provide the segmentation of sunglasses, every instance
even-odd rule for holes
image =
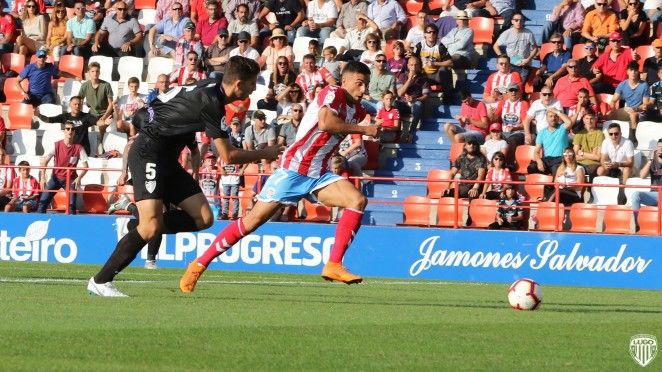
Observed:
[[[607,133],[611,136],[619,136],[620,134],[620,132],[609,132]]]
[[[377,59],[373,62],[378,63],[383,63],[387,61],[384,59]]]
[[[518,89],[508,89],[509,92],[518,92]]]
[[[595,49],[595,46],[593,45],[586,45],[585,44],[584,49],[591,50]]]
[[[620,43],[622,41],[620,40],[610,40],[610,42],[616,43]]]
[[[521,19],[512,19],[512,22],[520,22],[523,20]]]
[[[64,131],[72,131],[75,129],[72,127],[68,127],[64,128]]]
[[[606,6],[606,3],[597,3],[596,1],[595,6]]]
[[[24,7],[29,8],[34,8],[37,6],[33,5],[27,5]]]
[[[170,10],[175,11],[182,11],[183,8],[179,7],[181,8],[173,8]]]
[[[497,158],[499,157],[492,159],[495,161],[504,161],[504,159],[502,158]]]
[[[57,12],[55,13],[65,13],[66,15],[66,10],[64,9],[60,9],[55,11]]]
[[[190,61],[197,61],[197,58],[192,57],[187,59]]]
[[[570,153],[568,154],[563,154],[564,157],[571,157],[575,155],[571,153]]]
[[[116,8],[116,11],[124,11],[127,9],[125,8]]]
[[[543,92],[545,93],[541,93],[541,96],[550,96],[553,94],[551,93],[547,93]]]
[[[557,44],[561,44],[564,42],[561,40],[553,40],[549,42],[551,42],[552,43]]]
[[[369,40],[368,39],[367,44],[373,44],[377,42],[373,40]]]
[[[300,112],[303,110],[298,109],[294,109],[291,111],[296,112]]]
[[[567,65],[567,68],[573,69],[576,68],[576,65]]]
[[[238,40],[238,43],[245,43],[248,41],[246,40]]]
[[[283,66],[281,65],[287,66],[288,64],[288,62],[277,62],[277,64]]]

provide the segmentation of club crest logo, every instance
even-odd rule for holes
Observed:
[[[657,354],[658,348],[656,336],[645,334],[639,334],[631,337],[629,351],[633,360],[643,367],[645,367],[653,361]]]
[[[156,186],[156,181],[152,180],[148,181],[145,181],[145,186],[147,191],[151,194],[155,190]]]

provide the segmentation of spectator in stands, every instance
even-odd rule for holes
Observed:
[[[447,75],[447,68],[452,66],[452,58],[444,44],[438,41],[438,29],[436,25],[432,24],[425,25],[425,33],[424,40],[415,46],[413,54],[421,58],[423,71],[429,79],[438,82],[445,81],[449,81],[447,76],[442,77],[441,74]]]
[[[587,110],[583,116],[583,121],[584,129],[575,133],[573,140],[573,149],[576,155],[576,161],[585,168],[585,173],[589,175],[591,180],[596,175],[597,169],[600,164],[601,156],[600,152],[604,138],[603,131],[597,128],[597,114],[592,110]]]
[[[86,17],[92,19],[95,25],[95,30],[99,30],[101,26],[106,14],[106,10],[104,7],[104,3],[100,2],[93,1],[89,1],[86,5],[85,13]],[[109,15],[113,15],[115,10],[109,9],[108,12]]]
[[[630,138],[635,138],[634,135],[639,121],[648,108],[650,92],[646,82],[640,80],[639,67],[637,62],[633,61],[628,64],[627,71],[627,80],[620,82],[617,87],[610,103],[612,110],[607,114],[607,119],[628,120],[630,124]],[[621,99],[625,101],[625,107],[617,108]]]
[[[269,71],[275,71],[277,67],[276,65],[277,61],[280,57],[285,57],[289,60],[289,65],[293,67],[294,61],[294,55],[292,47],[287,44],[287,39],[283,30],[279,28],[271,30],[272,34],[270,38],[270,45],[266,47],[258,61],[261,67]]]
[[[296,103],[303,107],[305,112],[306,105],[305,98],[303,91],[299,85],[295,82],[288,85],[286,89],[282,91],[283,92],[275,97],[278,102],[278,106],[277,110],[280,115],[290,115],[290,111]]]
[[[19,169],[19,176],[13,178],[11,189],[11,199],[4,205],[4,212],[21,211],[24,213],[28,213],[36,210],[40,187],[39,183],[34,177],[30,175],[30,163],[24,160],[18,163]]]
[[[639,176],[643,178],[650,176],[651,186],[662,186],[662,139],[659,139],[655,150],[651,151],[650,158],[646,164],[641,168]],[[631,199],[632,208],[635,213],[635,223],[637,220],[637,214],[641,206],[641,205],[654,206],[658,205],[659,192],[657,188],[653,188],[649,191],[637,191],[632,194]]]
[[[465,11],[458,11],[455,16],[457,27],[453,29],[440,40],[442,44],[446,46],[448,53],[451,57],[450,63],[441,63],[445,67],[457,69],[466,69],[470,67],[472,58],[475,51],[473,43],[473,30],[468,27],[468,17]]]
[[[247,16],[249,20],[253,20],[258,19],[259,11],[262,4],[261,0],[222,0],[222,7],[225,12],[225,17],[230,22],[234,20],[238,17],[237,12],[239,5],[243,4],[248,6],[248,12]]]
[[[224,167],[220,166],[220,173],[217,169],[217,157],[211,152],[207,152],[204,157],[201,168],[198,173],[198,183],[209,204],[213,214],[214,219],[218,219],[222,215],[221,204],[219,198],[219,190]],[[225,211],[225,218],[220,219],[227,219],[227,208]],[[227,178],[228,185],[232,180]],[[237,180],[237,187],[238,185],[238,178]]]
[[[619,178],[622,184],[625,184],[627,180],[632,174],[634,162],[634,147],[632,142],[628,139],[622,137],[620,125],[617,123],[611,123],[608,127],[608,132],[609,138],[603,141],[601,149],[601,164],[597,170],[597,175]]]
[[[39,49],[45,45],[48,27],[48,17],[40,13],[39,9],[35,1],[28,0],[25,4],[21,17],[22,30],[16,41],[16,48],[17,52],[26,56],[27,57],[32,55]]]
[[[359,61],[365,64],[369,67],[372,67],[374,61],[378,54],[382,54],[381,47],[381,40],[378,34],[374,33],[371,33],[366,36],[364,44],[365,49],[359,57]]]
[[[336,80],[326,69],[322,68],[318,69],[315,63],[315,57],[311,54],[307,54],[303,57],[303,61],[301,66],[301,70],[295,82],[301,87],[307,102],[311,102],[314,97],[316,86],[336,85]]]
[[[187,19],[190,14],[190,6],[189,1],[173,0],[158,0],[156,3],[156,11],[155,20],[157,24],[166,19],[173,17],[174,12],[171,11],[177,4],[183,8],[178,12],[178,19],[185,16]],[[169,10],[171,12],[168,14]],[[200,18],[200,15],[197,17]]]
[[[199,40],[205,48],[209,47],[214,41],[219,32],[220,29],[229,29],[229,23],[224,17],[220,17],[218,9],[219,5],[216,1],[207,1],[205,7],[205,15],[204,19],[197,20],[195,28],[195,40]]]
[[[515,0],[487,0],[485,4],[485,9],[489,14],[490,17],[503,17],[503,23],[500,28],[499,32],[502,32],[511,27],[512,23],[512,17],[516,11],[517,5]]]
[[[124,95],[114,102],[114,110],[116,117],[116,124],[118,131],[128,133],[130,137],[136,135],[136,130],[132,124],[132,120],[137,110],[145,106],[144,96],[138,93],[138,89],[140,85],[140,81],[135,77],[130,77],[127,84],[128,88],[128,94]]]
[[[170,75],[169,79],[170,83],[170,87],[181,85],[186,85],[186,79],[192,78],[197,80],[201,80],[207,78],[206,72],[200,67],[200,63],[198,55],[195,51],[189,51],[186,56],[186,63],[182,66],[174,70]]]
[[[585,171],[582,165],[578,164],[573,147],[567,147],[563,153],[563,159],[556,171],[554,181],[559,184],[559,203],[567,206],[584,201],[582,195],[583,187],[577,184],[585,182]],[[547,200],[552,202],[556,200],[555,192],[551,192]]]
[[[57,65],[60,59],[60,56],[64,54],[66,43],[66,29],[67,17],[66,8],[61,5],[55,7],[52,14],[52,18],[48,26],[45,48],[53,58],[54,63]]]
[[[407,19],[404,10],[396,0],[376,0],[369,5],[367,11],[367,16],[377,24],[385,40],[395,39],[399,38],[400,31],[400,27],[404,25]]]
[[[584,49],[585,55],[577,61],[577,75],[587,78],[592,86],[596,84],[600,81],[600,77],[595,74],[593,70],[593,66],[597,60],[597,49],[596,44],[592,41],[586,41],[584,45]]]
[[[137,17],[137,12],[135,12],[135,7],[134,0],[105,0],[103,7],[104,9],[108,9],[105,14],[106,16],[114,14],[116,10],[114,8],[118,1],[123,1],[127,7],[126,14],[130,17]]]
[[[91,149],[88,132],[90,128],[97,124],[97,119],[88,113],[84,113],[82,110],[83,106],[83,99],[79,96],[73,96],[69,102],[69,111],[52,117],[42,115],[39,111],[39,107],[35,107],[35,115],[42,121],[49,123],[60,123],[71,122],[74,126],[74,136],[73,143],[82,145],[87,154],[91,154]]]
[[[203,56],[203,47],[201,42],[194,37],[195,24],[189,21],[185,26],[183,35],[178,39],[175,46],[174,63],[175,67],[180,67],[186,64],[185,58],[188,56],[188,52],[193,51],[199,56]]]
[[[405,55],[405,48],[404,44],[400,41],[396,40],[393,44],[392,50],[393,56],[387,59],[387,70],[396,76],[404,72],[406,68],[407,62]]]
[[[229,128],[230,126],[229,138],[233,146],[239,148],[243,148],[244,132],[243,134],[242,123],[239,118],[235,117],[230,121]]]
[[[556,174],[557,168],[562,163],[563,154],[569,143],[568,134],[572,124],[568,116],[563,113],[560,109],[553,107],[549,107],[546,111],[546,119],[547,127],[539,131],[536,139],[535,146],[534,159],[528,167],[528,173]]]
[[[52,63],[46,62],[47,52],[43,49],[39,49],[36,54],[37,58],[35,63],[28,64],[20,73],[16,82],[17,88],[23,92],[23,102],[35,106],[45,103],[55,103],[55,93],[51,82],[53,78],[59,76],[59,71]],[[25,92],[21,83],[26,78],[29,82],[28,92]]]
[[[112,120],[113,102],[113,94],[112,89],[109,83],[99,79],[100,73],[100,65],[96,62],[91,62],[88,67],[88,80],[83,83],[78,94],[86,101],[90,114],[97,119],[97,124],[99,131],[99,135],[97,147],[98,149],[98,154],[102,154],[102,140],[107,128],[110,124]]]
[[[20,18],[25,11],[25,7],[28,0],[14,0],[6,3],[11,6],[9,6],[11,15],[16,18]],[[38,9],[40,13],[45,14],[46,12],[45,2],[42,0],[37,0],[36,2]]]
[[[5,152],[4,147],[0,147],[0,210],[4,211],[5,206],[10,202],[12,195],[12,191],[13,181],[16,176],[14,168],[9,167],[4,164],[9,164],[9,159]]]
[[[297,33],[297,29],[306,18],[305,9],[299,0],[267,0],[264,4],[259,16],[263,23],[267,24],[272,36],[276,35],[275,31],[278,29],[278,37],[287,38],[288,42],[293,44]],[[268,20],[267,15],[272,11],[275,15],[275,19]],[[272,37],[272,47],[274,45]],[[287,44],[283,43],[281,47]],[[266,35],[270,34],[267,31]]]
[[[573,128],[572,130],[575,134],[584,129],[584,125],[583,118],[585,114],[589,111],[598,112],[598,105],[591,101],[589,94],[589,90],[585,88],[580,88],[577,93],[576,102],[577,103],[564,110],[570,118],[573,123]]]
[[[76,214],[76,200],[78,195],[75,191],[80,189],[82,179],[86,173],[88,167],[87,154],[81,145],[74,143],[74,124],[71,122],[65,122],[63,127],[64,135],[64,139],[57,141],[51,151],[42,158],[41,166],[46,167],[51,158],[54,158],[54,168],[50,179],[46,184],[46,173],[44,169],[40,169],[40,179],[43,192],[39,201],[39,206],[38,211],[46,214],[46,210],[55,196],[55,190],[70,188],[69,208],[71,214]],[[82,168],[79,175],[75,170],[61,169],[64,168],[76,168],[80,161]]]
[[[655,83],[661,80],[658,75],[659,66],[660,68],[662,65],[662,39],[655,39],[651,45],[654,51],[654,55],[647,58],[644,62],[643,67],[643,71],[641,75],[642,80],[645,80],[650,88]]]
[[[533,79],[534,91],[538,91],[543,85],[550,87],[554,87],[555,82],[567,73],[566,65],[571,57],[571,53],[563,48],[562,34],[556,33],[552,35],[550,42],[553,44],[553,50],[549,53],[546,54],[541,63],[540,68],[536,71],[534,81]]]
[[[363,142],[362,135],[358,134],[349,134],[340,142],[338,154],[344,157],[351,176],[359,177],[363,175],[363,167],[367,164],[368,158],[366,150]]]
[[[488,132],[489,123],[487,115],[487,108],[483,102],[473,98],[469,90],[465,88],[460,93],[462,103],[459,115],[455,117],[459,124],[451,123],[445,123],[444,128],[449,139],[454,143],[461,143],[473,139],[479,143],[483,143]]]
[[[4,119],[1,115],[0,118],[0,151],[4,151],[6,147],[7,137],[7,130]],[[3,164],[5,163],[0,163]]]
[[[489,127],[489,135],[485,139],[484,143],[480,148],[481,152],[485,155],[487,159],[492,159],[492,168],[494,165],[494,155],[499,153],[503,156],[508,153],[508,145],[507,141],[503,138],[503,134],[502,125],[499,123],[492,123]],[[505,159],[501,159],[505,162],[500,166],[506,166]]]
[[[253,115],[253,124],[247,127],[244,133],[244,140],[243,145],[245,150],[252,150],[261,149],[267,146],[272,146],[276,144],[276,132],[274,126],[266,122],[266,116],[262,111],[258,110]],[[264,164],[268,164],[266,161]]]
[[[319,67],[324,68],[335,78],[337,82],[340,81],[341,75],[341,62],[336,59],[337,55],[337,49],[333,46],[327,46],[322,50],[323,60]]]
[[[502,191],[503,191],[504,183],[511,182],[512,178],[510,171],[506,166],[506,160],[505,155],[502,151],[497,151],[492,154],[490,165],[485,178],[486,183],[483,188],[483,192],[481,193],[480,198],[491,200],[498,200]],[[496,126],[500,124],[492,124]],[[481,152],[485,153],[481,149]]]
[[[14,42],[17,36],[16,25],[14,19],[11,15],[4,12],[4,7],[0,6],[0,54],[12,52],[14,49]]]
[[[148,37],[148,44],[145,49],[150,51],[150,56],[169,56],[174,58],[176,44],[179,39],[184,33],[184,28],[190,21],[189,17],[183,17],[183,10],[185,9],[181,3],[174,1],[170,9],[171,13],[169,17],[158,21],[158,8],[157,11],[157,24],[149,30]],[[157,7],[162,3],[159,0]],[[186,7],[188,7],[188,2],[185,1]]]
[[[343,55],[338,57],[338,59],[344,61],[359,60],[362,55],[367,48],[367,44],[368,36],[371,35],[375,36],[379,30],[376,23],[364,14],[358,14],[356,27],[347,30],[345,39],[347,40],[348,46],[348,50]],[[381,43],[381,39],[377,36],[377,40]]]
[[[157,79],[155,86],[149,93],[145,100],[146,105],[150,105],[155,98],[160,94],[164,93],[168,90],[170,85],[169,76],[165,74],[160,74]]]
[[[596,0],[595,4],[595,8],[587,13],[584,19],[581,34],[583,38],[594,42],[600,51],[604,50],[607,44],[607,41],[610,35],[618,30],[618,17],[609,7],[607,0]]]
[[[422,73],[421,61],[417,56],[408,57],[408,73],[401,75],[400,79],[396,81],[397,93],[401,100],[399,105],[396,105],[401,115],[412,115],[411,126],[413,128],[419,129],[421,125],[421,119],[423,104],[428,98],[430,87],[427,76]]]
[[[135,18],[130,17],[127,12],[128,6],[122,1],[118,1],[115,5],[116,12],[112,15],[105,17],[100,29],[96,34],[95,40],[92,46],[92,52],[112,57],[133,56],[138,56],[138,47],[142,44],[143,35],[139,24]]]
[[[520,207],[521,203],[516,190],[511,184],[505,184],[503,190],[500,195],[500,199],[497,204],[498,208],[494,222],[488,226],[489,229],[496,230],[521,230],[524,228],[525,220],[524,210]]]
[[[236,220],[239,216],[239,207],[240,203],[239,198],[239,189],[244,172],[248,164],[229,164],[222,160],[220,169],[221,176],[222,204],[220,219],[223,220]],[[232,210],[230,210],[230,202],[232,202]],[[218,204],[218,199],[215,200]]]
[[[547,42],[553,33],[563,33],[563,37],[566,49],[571,51],[573,45],[578,42],[580,37],[584,19],[584,8],[580,0],[562,0],[558,5],[554,7],[550,16],[543,29],[542,38],[542,42]]]
[[[460,180],[470,180],[483,181],[486,175],[488,162],[484,155],[479,151],[479,143],[475,139],[471,139],[465,143],[463,151],[457,158],[453,164],[450,172],[449,179],[454,179],[458,172],[460,173]],[[478,198],[482,192],[482,183],[459,183],[458,188],[458,196],[461,198],[467,198],[471,199]],[[443,196],[448,197],[452,197],[456,194],[454,188],[445,189]]]
[[[334,0],[310,0],[307,4],[307,20],[304,20],[301,27],[297,30],[297,36],[304,36],[318,38],[322,45],[334,30],[338,16],[338,12]]]
[[[588,80],[584,77],[578,75],[578,63],[573,59],[569,59],[564,66],[568,73],[568,74],[558,79],[554,85],[553,94],[559,101],[564,110],[567,110],[578,103],[578,93],[581,89],[585,89],[588,93],[588,96],[593,104],[594,106],[596,104],[594,91]]]
[[[67,52],[88,59],[91,54],[91,48],[96,30],[96,28],[93,20],[85,16],[85,6],[83,0],[76,0],[74,4],[74,16],[67,21],[66,28]]]
[[[346,38],[348,30],[358,27],[357,26],[360,14],[364,16],[367,11],[367,3],[362,0],[351,0],[344,3],[341,8],[336,23],[336,29],[331,36],[334,36],[340,38]]]
[[[528,111],[523,123],[525,138],[525,144],[530,145],[535,144],[535,133],[539,133],[543,130],[548,127],[547,117],[549,117],[548,112],[550,108],[561,111],[562,109],[561,103],[553,97],[552,89],[546,86],[541,89],[540,98],[532,103]],[[535,121],[535,131],[532,130],[531,125],[532,121]],[[559,149],[559,158],[563,148]]]
[[[227,29],[223,28],[218,28],[218,34],[213,43],[205,50],[205,64],[208,68],[210,78],[220,79],[224,72],[225,66],[229,60],[229,56],[230,52],[233,47],[229,43],[229,33]]]
[[[399,140],[401,131],[400,118],[399,112],[395,106],[395,92],[389,90],[382,95],[382,106],[376,116],[375,124],[381,126],[382,130],[380,138],[379,138],[381,142],[396,142]]]
[[[526,81],[529,73],[528,67],[533,59],[538,56],[539,48],[535,40],[533,33],[528,29],[524,27],[524,16],[519,12],[515,12],[512,18],[513,26],[509,29],[502,32],[492,47],[497,55],[502,55],[501,46],[505,47],[506,53],[510,58],[512,64],[512,68],[520,74],[522,81]]]
[[[638,0],[627,0],[627,9],[622,9],[619,16],[620,20],[620,30],[623,37],[623,44],[635,48],[641,45],[647,44],[649,39],[650,23],[646,14],[642,9],[642,3]]]
[[[416,16],[416,24],[412,27],[409,30],[404,41],[405,50],[409,51],[413,49],[413,47],[424,40],[425,30],[425,26],[427,23],[427,15],[424,11],[419,11]]]
[[[240,56],[254,60],[256,60],[261,56],[250,44],[250,33],[243,31],[238,34],[237,39],[237,47],[230,51],[230,57],[236,56]]]
[[[662,80],[657,80],[650,88],[649,99],[646,113],[645,114],[645,119],[650,121],[661,122],[662,120]],[[662,79],[662,64],[658,69],[658,79]]]
[[[261,109],[273,111],[278,111],[278,101],[276,97],[280,96],[288,87],[291,84],[295,81],[297,76],[290,68],[290,61],[285,57],[283,56],[278,58],[277,67],[270,76],[270,79],[268,85],[268,91],[266,97],[258,102],[258,109]]]
[[[250,43],[253,48],[258,48],[258,37],[259,33],[258,26],[255,19],[248,19],[249,9],[247,4],[238,4],[236,11],[236,19],[230,22],[228,26],[228,30],[230,34],[233,39],[237,39],[239,33],[244,32],[249,33],[250,37]]]
[[[278,144],[282,146],[288,146],[292,145],[295,141],[297,132],[302,119],[304,114],[304,107],[300,104],[293,104],[289,115],[285,116],[282,116],[278,119],[283,118],[282,124],[279,131],[278,138]]]
[[[509,56],[501,53],[497,58],[497,71],[489,75],[485,85],[485,89],[483,93],[483,101],[487,104],[494,104],[501,101],[503,95],[507,93],[512,84],[518,84],[518,92],[523,92],[524,82],[519,72],[512,69]]]
[[[524,143],[524,132],[523,123],[527,115],[529,107],[529,103],[521,98],[519,84],[513,83],[508,88],[508,93],[507,97],[500,101],[495,110],[489,112],[489,118],[492,123],[500,122],[502,127],[501,137],[508,143],[508,151],[503,151],[507,155],[508,163],[513,163],[515,154],[516,147]]]
[[[374,65],[372,69],[368,89],[361,103],[366,110],[371,114],[376,114],[380,109],[382,98],[385,93],[389,91],[395,91],[396,87],[396,81],[395,76],[386,69],[386,59],[385,55],[380,53],[376,57],[374,61]]]

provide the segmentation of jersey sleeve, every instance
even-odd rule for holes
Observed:
[[[320,109],[323,107],[327,107],[332,110],[334,114],[338,115],[340,110],[344,103],[344,96],[342,93],[342,91],[335,87],[326,87],[321,91],[317,97],[317,103]]]
[[[200,98],[201,98],[200,102],[206,102],[200,113],[200,121],[204,128],[205,133],[210,139],[223,138],[229,138],[228,133],[221,128],[222,122],[225,121],[225,109],[223,103],[218,98],[218,96],[209,96],[210,89],[200,89],[201,93]],[[210,88],[214,90],[218,88]]]

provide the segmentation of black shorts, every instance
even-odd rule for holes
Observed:
[[[178,205],[187,198],[202,192],[200,186],[186,170],[179,164],[178,159],[179,152],[173,152],[173,146],[156,140],[142,133],[136,139],[130,150],[128,160],[128,166],[131,172],[133,182],[135,201],[151,199],[166,200],[173,204]]]

